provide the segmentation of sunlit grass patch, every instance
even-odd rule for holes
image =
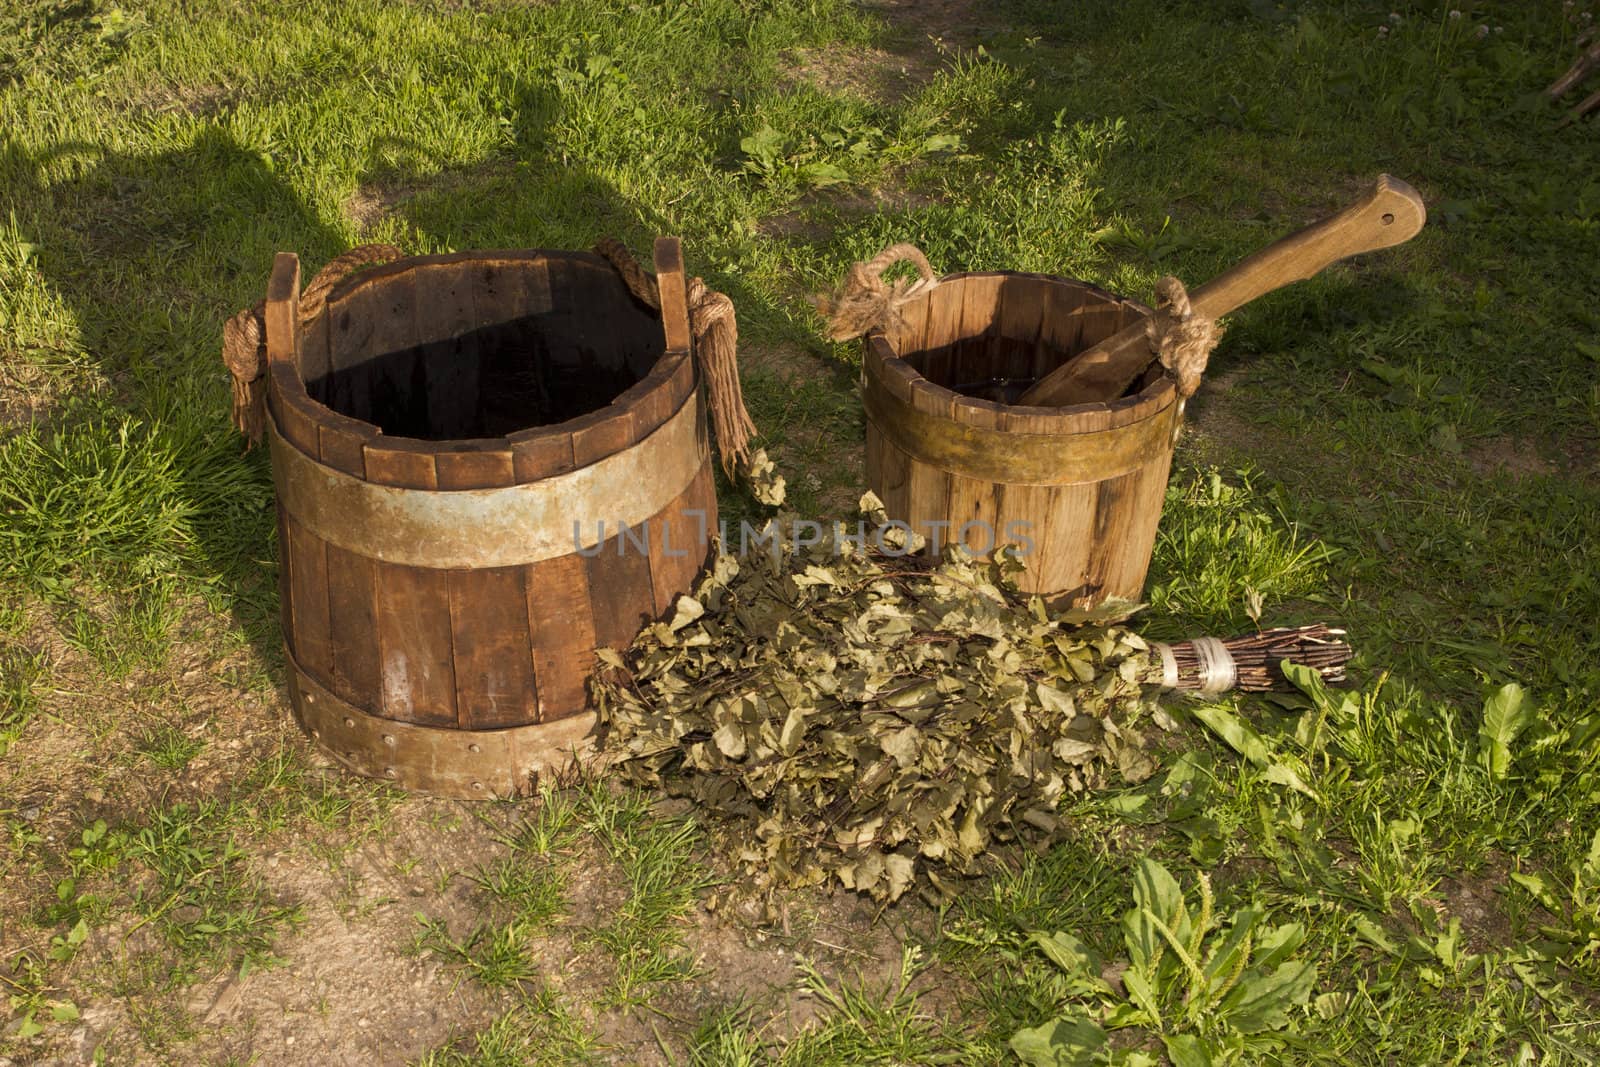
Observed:
[[[259,876],[248,871],[245,852],[228,826],[218,824],[219,807],[205,802],[199,805],[181,805],[155,814],[148,825],[128,836],[126,858],[155,874],[154,884],[140,894],[134,908],[142,917],[136,925],[153,924],[180,954],[174,969],[181,974],[205,965],[223,964],[247,969],[273,962],[272,944],[280,928],[300,920],[300,907],[274,900]]]
[[[476,926],[461,938],[453,937],[444,923],[418,913],[418,921],[422,928],[417,939],[417,949],[430,952],[460,967],[470,977],[491,988],[516,987],[537,981],[539,973],[529,954],[528,932],[525,926],[516,922],[504,925],[484,924]]]
[[[682,924],[701,892],[716,880],[696,851],[701,835],[692,821],[684,817],[664,818],[650,813],[650,801],[643,792],[613,790],[601,781],[586,787],[582,797],[586,825],[618,872],[627,894],[606,920],[594,923],[582,932],[581,938],[603,949],[614,960],[614,977],[602,1000],[616,1007],[647,1003],[658,984],[692,978],[696,967],[682,947]]]
[[[960,1030],[931,1010],[913,983],[925,965],[921,952],[907,945],[887,989],[873,989],[863,980],[830,982],[813,968],[803,967],[805,988],[823,1009],[818,1023],[801,1031],[784,1046],[776,1061],[788,1067],[820,1067],[837,1064],[883,1062],[969,1062],[978,1052]]]
[[[567,1067],[604,1062],[600,1054],[603,1047],[600,1038],[576,1016],[559,995],[547,986],[540,986],[515,1007],[496,1018],[487,1028],[469,1036],[463,1036],[415,1061],[415,1067]]]
[[[1167,493],[1153,563],[1148,599],[1157,613],[1185,618],[1193,624],[1231,630],[1261,618],[1266,607],[1322,590],[1331,549],[1305,534],[1276,507],[1273,494],[1256,489],[1253,482],[1260,476],[1243,470],[1231,482],[1219,471],[1213,470],[1184,478],[1181,473]]]

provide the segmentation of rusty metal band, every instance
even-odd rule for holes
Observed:
[[[487,799],[529,795],[541,775],[564,776],[586,759],[593,748],[591,735],[597,717],[591,712],[540,724],[489,730],[463,730],[424,726],[376,717],[333,694],[303,670],[286,649],[290,672],[291,700],[297,722],[312,741],[347,769],[364,776],[381,779],[408,790],[461,799]]]
[[[1172,449],[1178,406],[1171,404],[1150,416],[1123,427],[1072,434],[1044,434],[980,428],[924,412],[894,395],[869,371],[864,374],[863,399],[867,421],[881,430],[890,442],[916,460],[965,477],[1002,484],[1061,485],[1096,483],[1137,470]]]
[[[279,507],[317,538],[356,554],[390,563],[431,568],[482,568],[530,564],[593,547],[625,526],[638,527],[678,498],[709,459],[698,394],[692,393],[675,414],[639,443],[582,468],[525,484],[471,490],[429,490],[376,484],[319,463],[282,438],[271,419],[267,420]]]

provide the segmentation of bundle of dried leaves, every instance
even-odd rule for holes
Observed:
[[[719,560],[691,597],[680,598],[674,619],[648,628],[624,656],[608,650],[595,688],[608,751],[626,777],[689,798],[758,887],[815,885],[831,878],[880,900],[895,900],[918,882],[936,900],[954,891],[949,876],[975,874],[996,842],[1050,840],[1063,829],[1055,812],[1063,794],[1145,779],[1155,768],[1133,726],[1147,713],[1146,684],[1161,676],[1144,639],[1119,625],[1072,626],[1016,590],[1016,559],[975,562],[957,551],[936,567],[895,551],[895,530],[888,531],[889,553],[851,542],[838,527],[820,543]],[[882,507],[869,494],[863,512]]]

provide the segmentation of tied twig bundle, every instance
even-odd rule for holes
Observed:
[[[762,466],[764,458],[760,453],[751,454],[750,439],[758,433],[743,402],[737,362],[737,323],[734,305],[728,296],[710,289],[700,277],[692,277],[686,284],[689,321],[695,356],[707,385],[707,399],[722,467],[730,477],[737,471],[753,472]],[[661,310],[659,287],[655,276],[645,271],[624,244],[609,236],[597,242],[594,251],[608,261],[637,299],[654,309]]]
[[[835,341],[845,341],[862,336],[875,329],[888,329],[901,323],[899,307],[937,287],[938,279],[925,256],[916,246],[908,243],[897,243],[889,246],[870,260],[854,263],[835,293],[815,297],[814,304],[828,321],[828,336]],[[903,261],[912,263],[918,271],[918,278],[885,282],[881,276],[891,265]]]
[[[265,429],[265,415],[267,359],[265,321],[265,301],[259,301],[252,307],[242,310],[225,322],[223,332],[222,358],[232,381],[232,423],[247,439],[248,447],[259,443]],[[337,284],[363,266],[392,262],[404,255],[398,248],[387,244],[368,244],[353,248],[327,263],[301,294],[299,306],[299,324],[303,327],[323,312],[328,294]]]
[[[1315,669],[1325,682],[1343,682],[1345,667],[1353,652],[1343,639],[1345,631],[1319,624],[1297,627],[1277,628],[1224,640],[1204,636],[1175,644],[1153,643],[1151,647],[1161,666],[1158,682],[1163,688],[1212,695],[1232,689],[1249,692],[1290,689],[1294,687],[1284,673],[1283,664],[1288,662]]]
[[[1178,278],[1169,275],[1160,279],[1156,284],[1157,308],[1147,328],[1149,340],[1160,361],[1176,379],[1179,396],[1185,400],[1197,392],[1210,355],[1222,337],[1223,329],[1216,321],[1196,314],[1193,309],[1186,288]]]
[[[1580,84],[1593,72],[1600,68],[1600,30],[1591,29],[1579,38],[1578,45],[1582,50],[1567,71],[1547,88],[1547,94],[1553,100],[1558,100]],[[1595,90],[1579,102],[1559,124],[1564,126],[1600,108],[1600,90]]]

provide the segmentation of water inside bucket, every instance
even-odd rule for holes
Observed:
[[[1015,405],[1023,393],[1038,381],[1037,377],[1016,378],[996,377],[985,380],[958,384],[952,387],[954,392],[979,399],[991,401],[1005,405]]]

